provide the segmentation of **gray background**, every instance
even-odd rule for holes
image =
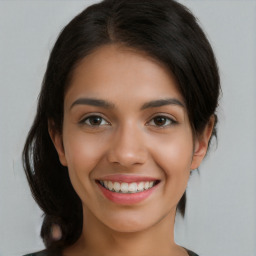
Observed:
[[[187,189],[188,195],[187,213],[184,220],[178,216],[175,230],[177,243],[194,250],[202,256],[256,256],[256,204],[255,200],[256,190],[256,90],[256,1],[189,0],[181,2],[190,8],[199,19],[213,46],[218,60],[221,75],[223,94],[219,109],[219,140],[217,149],[213,148],[201,167],[199,172],[192,175]],[[37,97],[49,54],[57,36],[61,29],[69,20],[86,6],[96,1],[57,0],[33,1],[18,0],[2,1],[0,3],[0,159],[0,256],[18,256],[44,248],[39,236],[41,221],[41,213],[31,196],[23,171],[21,161],[21,153],[25,139],[35,113]]]

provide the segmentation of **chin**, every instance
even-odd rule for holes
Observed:
[[[145,225],[134,226],[136,225],[124,225],[124,223],[120,224],[116,224],[108,227],[111,229],[116,232],[123,233],[131,233],[140,232],[147,229],[148,227],[147,225],[143,226]]]
[[[126,217],[122,218],[121,219],[121,216],[118,217],[105,222],[105,225],[112,230],[122,233],[128,233],[139,232],[144,230],[148,228],[153,225],[153,220],[152,223],[148,220],[145,220],[145,217],[139,218],[137,216],[133,218],[132,219],[130,215],[127,219]]]

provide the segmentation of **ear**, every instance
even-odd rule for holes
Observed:
[[[197,169],[200,165],[207,152],[208,146],[209,141],[212,133],[215,122],[215,118],[214,115],[212,115],[209,120],[206,126],[201,134],[196,138],[195,142],[194,153],[191,165],[191,170]]]
[[[66,160],[64,148],[63,143],[62,134],[58,131],[57,130],[53,121],[51,120],[49,120],[48,123],[48,131],[52,141],[58,154],[59,158],[60,161],[63,166],[67,166],[67,162]]]

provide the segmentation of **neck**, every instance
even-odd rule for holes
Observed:
[[[98,255],[105,256],[125,256],[138,255],[142,256],[155,255],[167,256],[174,255],[187,255],[186,251],[182,248],[176,245],[174,241],[174,231],[175,209],[170,212],[157,223],[147,229],[131,232],[122,232],[111,229],[100,221],[93,215],[92,215],[88,209],[84,209],[84,219],[82,235],[76,243],[65,251],[64,256],[74,255],[76,256],[85,255],[94,256]]]

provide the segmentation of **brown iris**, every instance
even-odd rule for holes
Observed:
[[[98,116],[92,116],[88,118],[88,120],[90,124],[90,125],[95,126],[99,126],[100,125],[102,121],[102,117]]]
[[[166,124],[167,118],[162,116],[158,116],[160,117],[156,117],[152,120],[154,120],[155,125],[160,126],[162,126]]]

